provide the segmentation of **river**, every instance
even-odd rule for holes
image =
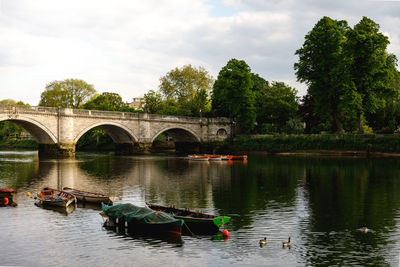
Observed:
[[[75,159],[51,160],[39,160],[36,151],[0,151],[0,188],[6,187],[18,190],[15,200],[18,207],[0,207],[0,265],[15,266],[246,266],[285,266],[348,265],[399,266],[400,248],[400,158],[356,158],[273,156],[250,155],[247,162],[192,162],[176,156],[116,156],[112,154],[78,153]],[[117,196],[116,203],[132,203],[143,206],[146,202],[170,205],[198,210],[208,213],[230,216],[231,220],[225,227],[231,234],[227,241],[219,236],[182,236],[182,240],[174,241],[145,236],[132,236],[105,229],[98,209],[93,207],[78,207],[69,213],[41,208],[34,205],[35,199],[25,196],[29,191],[33,196],[44,186],[59,188],[66,186],[84,190],[101,192]],[[365,234],[358,230],[364,223],[372,230]],[[282,243],[291,236],[291,248],[282,248]],[[259,240],[267,236],[267,246],[259,247]]]

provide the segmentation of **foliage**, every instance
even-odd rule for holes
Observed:
[[[349,30],[346,21],[341,21],[333,20],[327,17],[323,17],[305,37],[305,41],[302,47],[294,53],[299,56],[299,60],[294,66],[298,81],[304,82],[309,86],[308,92],[313,98],[315,105],[315,115],[320,116],[327,117],[329,113],[335,124],[338,132],[343,132],[343,127],[341,117],[341,113],[345,106],[352,105],[354,101],[353,93],[354,89],[351,84],[347,69],[349,66],[346,58],[343,52],[343,44],[346,40],[346,34]]]
[[[282,82],[272,82],[271,85],[266,84],[263,88],[255,92],[256,97],[257,117],[257,123],[260,125],[264,123],[269,123],[277,125],[281,132],[285,126],[286,122],[290,119],[295,117],[298,109],[297,96],[296,97],[297,91],[289,86],[288,86]]]
[[[89,84],[82,80],[76,79],[68,79],[61,81],[54,81],[46,85],[45,91],[43,91],[41,95],[40,106],[56,107],[71,108],[78,108],[94,95],[95,91],[93,85]]]
[[[264,151],[272,153],[283,152],[308,151],[325,151],[330,150],[335,151],[358,151],[381,152],[385,152],[400,153],[400,140],[398,136],[395,136],[353,135],[290,135],[288,136],[280,136],[244,137],[242,136],[233,140],[229,140],[225,142],[221,149],[227,151]]]
[[[163,108],[162,102],[168,103],[173,103],[176,108],[173,112],[169,111],[169,113],[176,113],[176,115],[199,116],[210,111],[209,95],[213,83],[213,79],[206,70],[202,67],[195,68],[190,65],[186,65],[181,68],[176,68],[170,71],[164,76],[160,78],[159,94],[152,91],[144,97],[150,101],[147,108],[145,106],[145,110],[152,110],[152,113],[164,113],[168,111]]]
[[[113,150],[115,147],[113,140],[111,138],[105,131],[98,127],[97,127],[90,130],[83,135],[78,141],[76,145],[76,149],[79,151],[91,150],[104,151]]]
[[[232,59],[220,70],[218,77],[213,86],[212,101],[212,108],[215,115],[220,116],[229,117],[237,121],[238,125],[246,132],[250,132],[254,127],[256,116],[256,112],[254,94],[251,88],[253,88],[253,84],[250,67],[242,60]]]
[[[359,123],[359,132],[363,131],[361,118],[363,114],[368,113],[375,114],[377,110],[385,107],[385,100],[382,96],[395,95],[396,91],[392,84],[396,71],[397,60],[395,56],[387,53],[386,50],[389,43],[388,37],[379,32],[379,25],[367,17],[363,17],[363,19],[355,26],[353,30],[347,32],[348,40],[345,45],[345,49],[351,59],[351,76],[360,102],[357,106],[357,115]]]
[[[302,134],[304,131],[304,123],[298,118],[291,118],[286,122],[285,129],[285,133],[290,134]]]
[[[115,93],[107,92],[105,92],[100,95],[98,94],[93,97],[88,102],[83,105],[83,108],[88,109],[96,110],[115,111],[134,111],[134,109],[129,107],[126,103],[123,102],[121,97],[119,94]]]

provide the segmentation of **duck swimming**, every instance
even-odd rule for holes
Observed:
[[[371,230],[367,228],[365,224],[364,223],[363,228],[362,226],[359,230],[364,233],[367,233]]]
[[[259,242],[260,246],[263,246],[267,244],[267,241],[265,236],[264,239],[260,240]]]
[[[291,245],[290,241],[290,237],[289,237],[287,242],[282,242],[282,247],[289,247],[289,249]]]

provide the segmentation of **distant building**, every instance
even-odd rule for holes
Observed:
[[[145,98],[133,98],[133,102],[129,103],[127,103],[128,106],[134,108],[136,110],[143,110],[145,103]]]

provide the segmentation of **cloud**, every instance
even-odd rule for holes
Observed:
[[[399,19],[399,3],[380,3],[369,1],[326,1],[308,0],[302,1],[286,0],[282,1],[274,0],[206,0],[188,1],[182,0],[160,1],[153,0],[141,1],[91,1],[0,0],[0,85],[2,97],[37,104],[46,84],[54,80],[62,80],[68,78],[79,78],[93,84],[99,92],[110,91],[118,93],[127,101],[159,86],[159,78],[174,68],[188,64],[203,66],[215,77],[230,58],[244,59],[254,72],[269,80],[285,81],[305,94],[305,86],[296,82],[293,66],[297,59],[294,54],[304,41],[304,36],[320,18],[326,15],[336,19],[345,19],[353,26],[365,15],[380,23],[382,32],[389,36],[391,43],[389,50],[400,56]]]

